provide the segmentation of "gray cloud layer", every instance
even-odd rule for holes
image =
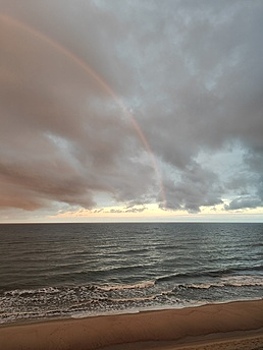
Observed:
[[[51,207],[54,202],[89,208],[96,207],[96,196],[101,193],[129,206],[157,202],[171,209],[185,209],[191,212],[198,212],[202,206],[214,206],[228,199],[224,209],[233,210],[263,206],[263,66],[262,59],[263,1],[135,1],[122,0],[102,1],[27,1],[2,0],[0,4],[0,38],[1,42],[0,71],[0,208],[21,208],[27,210]],[[113,96],[119,96],[127,109],[133,113],[154,154],[163,178],[166,202],[162,198],[157,174],[145,143],[134,127],[134,121]],[[213,164],[213,158],[226,151],[229,157],[218,164]],[[87,73],[87,67],[98,73],[99,79]],[[233,169],[237,153],[242,155],[238,166]],[[105,84],[113,89],[110,94]]]

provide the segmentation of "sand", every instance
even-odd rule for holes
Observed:
[[[81,319],[58,320],[40,323],[9,326],[1,326],[0,331],[0,350],[7,350],[84,350],[94,349],[115,350],[128,349],[146,350],[155,349],[170,350],[174,349],[221,350],[256,350],[263,349],[263,300],[257,301],[234,302],[221,304],[214,304],[180,309],[142,312],[134,314],[127,314],[92,317]]]

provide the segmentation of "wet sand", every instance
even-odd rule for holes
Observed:
[[[179,309],[142,312],[134,314],[127,314],[92,317],[81,319],[75,319],[61,320],[30,324],[6,326],[0,327],[0,349],[7,350],[82,350],[97,349],[118,350],[123,349],[132,350],[136,349],[141,350],[159,349],[166,350],[178,349],[199,350],[230,350],[234,349],[243,350],[263,350],[263,300],[257,301],[234,302],[222,304],[211,304],[198,307]]]

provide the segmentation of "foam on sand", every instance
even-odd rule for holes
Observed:
[[[263,299],[256,301],[234,302],[222,304],[212,304],[181,309],[153,311],[128,314],[101,316],[82,319],[53,321],[42,323],[0,327],[0,348],[7,350],[27,349],[50,350],[58,349],[77,350],[100,349],[105,348],[112,349],[123,349],[125,343],[125,349],[175,349],[179,346],[185,345],[212,335],[222,343],[231,335],[235,335],[235,342],[241,341],[240,335],[245,336],[248,331],[263,330]],[[262,346],[263,342],[263,332],[257,336]],[[236,350],[239,347],[231,347]]]

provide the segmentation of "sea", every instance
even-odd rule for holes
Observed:
[[[255,300],[263,298],[263,223],[100,223],[66,224],[0,224],[0,323],[4,325],[9,324],[66,318],[78,318],[108,314],[132,313],[148,310],[194,306],[211,303],[218,303],[241,300]]]

